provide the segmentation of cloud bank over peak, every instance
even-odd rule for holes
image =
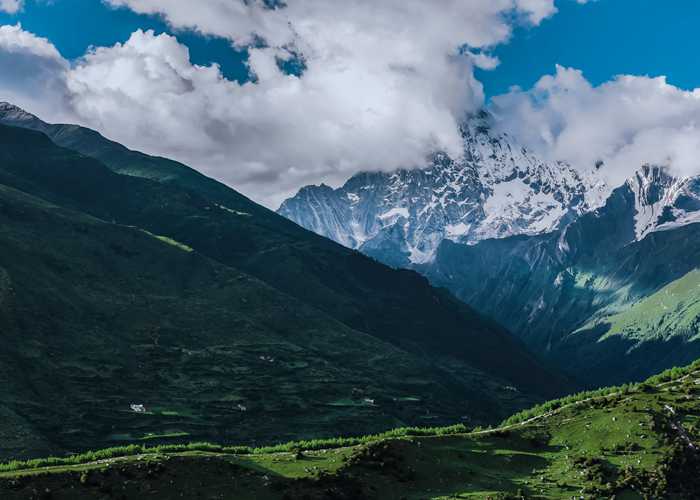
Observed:
[[[582,168],[589,168],[598,162],[604,162],[604,171],[612,186],[619,184],[645,163],[669,167],[677,175],[700,175],[700,89],[684,90],[669,84],[663,76],[656,77],[621,75],[598,86],[592,85],[579,70],[557,66],[554,74],[543,76],[530,90],[517,89],[493,99],[492,110],[498,119],[500,128],[513,134],[532,149],[550,158],[562,159]]]
[[[474,68],[494,68],[499,62],[488,53],[492,47],[508,40],[516,23],[534,25],[556,12],[553,0],[443,0],[438,4],[416,0],[329,2],[325,0],[291,0],[280,6],[269,0],[204,0],[197,2],[175,2],[163,0],[107,0],[114,8],[129,8],[139,13],[161,15],[176,30],[194,30],[204,35],[227,38],[234,45],[247,48],[252,81],[242,84],[225,79],[217,65],[192,65],[187,48],[173,36],[138,30],[124,43],[92,49],[80,59],[69,64],[52,47],[40,49],[38,39],[18,26],[10,27],[0,57],[11,57],[9,38],[33,39],[31,53],[43,67],[55,67],[54,75],[26,76],[22,83],[0,74],[1,95],[50,120],[77,121],[129,146],[183,161],[273,207],[304,184],[321,182],[338,183],[361,169],[387,170],[421,164],[428,153],[437,149],[460,155],[459,123],[465,114],[484,105],[483,88],[474,76]],[[284,61],[297,63],[301,71],[284,71]],[[47,93],[46,84],[55,88]]]
[[[508,40],[515,23],[536,24],[557,11],[552,0],[442,1],[442,8],[417,0],[389,0],[380,3],[361,0],[339,4],[319,0],[289,1],[286,7],[270,8],[271,1],[205,0],[196,3],[159,0],[109,0],[113,7],[162,16],[177,30],[195,30],[207,36],[223,37],[248,50],[251,81],[243,84],[225,79],[218,65],[200,66],[191,62],[188,48],[171,35],[138,30],[122,43],[91,49],[78,60],[67,62],[49,41],[26,31],[19,25],[0,26],[0,67],[14,69],[0,73],[0,100],[8,100],[48,120],[80,123],[132,148],[177,159],[231,185],[273,208],[302,185],[324,182],[337,185],[359,170],[384,170],[422,165],[427,154],[442,149],[456,156],[461,154],[459,123],[466,114],[485,105],[482,87],[474,75],[474,67],[491,69],[499,63],[489,50]],[[516,136],[525,145],[551,160],[565,160],[585,170],[602,161],[610,185],[618,185],[644,163],[667,165],[679,174],[700,174],[700,90],[683,90],[668,83],[664,77],[621,75],[600,85],[592,85],[579,70],[557,66],[553,74],[544,76],[530,89],[516,88],[492,99],[490,106],[499,128]],[[297,63],[298,71],[284,71],[285,63]]]

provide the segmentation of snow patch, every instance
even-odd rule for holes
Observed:
[[[459,237],[464,235],[470,230],[470,226],[462,222],[456,224],[451,224],[447,225],[445,229],[446,237],[449,239],[455,240]]]
[[[407,208],[403,207],[397,207],[392,209],[378,216],[380,219],[385,220],[390,219],[396,217],[400,217],[409,218],[409,212]]]

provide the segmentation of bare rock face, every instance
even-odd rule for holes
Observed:
[[[466,121],[462,128],[464,151],[463,158],[455,159],[443,153],[435,153],[424,168],[388,172],[368,172],[355,175],[340,188],[334,189],[325,185],[303,187],[298,194],[281,205],[279,213],[308,229],[395,266],[406,266],[430,262],[442,240],[471,244],[485,239],[538,234],[552,231],[602,204],[608,190],[594,168],[589,172],[581,172],[562,162],[546,162],[517,144],[510,136],[493,132],[490,126],[491,117],[484,111]]]
[[[694,222],[700,222],[700,178],[696,176],[674,176],[673,172],[661,167],[647,165],[638,170],[635,175],[628,179],[625,186],[634,195],[635,205],[634,217],[636,239],[640,240],[650,233],[655,231],[672,229]]]

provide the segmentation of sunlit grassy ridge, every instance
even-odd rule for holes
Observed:
[[[549,401],[526,410],[517,413],[502,422],[501,426],[509,426],[517,424],[556,410],[568,405],[591,399],[600,398],[612,395],[624,395],[639,391],[641,387],[645,386],[658,384],[682,377],[700,369],[700,359],[687,367],[675,367],[651,377],[642,383],[626,384],[619,386],[614,386],[588,391],[584,391],[561,398]]]
[[[193,250],[192,248],[173,239],[166,236],[156,235],[148,231],[143,230],[143,232],[165,243],[180,249],[186,252],[192,252]]]
[[[619,335],[627,338],[640,339],[658,338],[662,339],[681,334],[686,336],[691,340],[699,335],[698,322],[700,315],[700,270],[695,269],[632,306],[624,312],[606,317],[599,320],[611,324],[605,336]]]
[[[20,461],[16,460],[0,464],[0,472],[5,472],[56,466],[77,465],[113,458],[150,454],[176,453],[191,451],[196,451],[243,455],[256,454],[265,454],[296,451],[307,451],[355,446],[392,438],[415,436],[440,436],[454,434],[465,433],[469,430],[461,424],[451,426],[430,428],[414,427],[407,427],[390,430],[383,433],[354,437],[345,437],[295,441],[269,446],[260,447],[240,446],[226,446],[205,442],[199,442],[184,444],[150,446],[135,444],[107,448],[97,451],[91,451],[66,457],[52,457]]]
[[[199,443],[147,447],[139,445],[114,448],[70,457],[8,463],[0,467],[0,497],[12,500],[31,490],[51,490],[52,498],[76,500],[100,498],[104,491],[122,491],[125,498],[136,498],[149,491],[149,497],[165,500],[183,495],[187,498],[286,499],[305,498],[378,499],[519,498],[620,498],[631,499],[694,498],[700,487],[700,361],[690,366],[668,370],[642,383],[589,392],[551,402],[515,416],[496,429],[468,429],[462,425],[434,428],[403,428],[372,436],[292,442],[275,446],[252,448]]]

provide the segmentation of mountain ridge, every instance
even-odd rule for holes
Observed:
[[[516,143],[508,134],[493,132],[490,114],[483,112],[468,119],[462,127],[463,159],[453,159],[443,153],[435,153],[426,167],[385,173],[378,172],[357,174],[336,190],[327,186],[305,186],[296,196],[285,201],[277,212],[305,227],[351,248],[356,248],[397,268],[429,262],[443,239],[470,244],[486,239],[522,234],[539,234],[551,231],[601,204],[608,189],[594,169],[583,174],[564,162],[545,162]]]
[[[446,155],[436,155],[430,167],[409,171],[357,174],[339,188],[307,186],[280,207],[280,214],[394,267],[418,270],[435,285],[446,288],[485,315],[495,318],[524,340],[531,349],[589,385],[603,385],[641,379],[662,368],[689,361],[699,350],[694,336],[686,331],[693,318],[680,317],[669,320],[669,325],[684,325],[659,341],[658,330],[644,319],[648,336],[623,334],[613,326],[624,323],[626,333],[636,328],[628,324],[631,312],[623,319],[617,316],[681,279],[700,264],[696,258],[700,245],[693,242],[700,216],[700,176],[680,175],[671,168],[644,164],[615,190],[601,182],[606,166],[600,162],[591,173],[580,173],[563,163],[540,162],[506,135],[493,135],[487,113],[472,119],[465,133],[465,163],[460,167]],[[459,196],[451,192],[450,204],[460,207],[451,215],[444,215],[444,205],[435,204],[435,197],[452,184],[459,187]],[[552,195],[542,211],[550,218],[539,217],[538,195]],[[692,313],[693,296],[680,300],[685,316]],[[352,225],[369,229],[363,239],[355,240]],[[421,193],[433,193],[431,204]],[[422,224],[418,213],[430,223]],[[465,217],[463,206],[471,210]],[[655,349],[660,361],[653,360]],[[607,334],[609,327],[618,334]],[[456,171],[460,177],[449,178]]]
[[[7,254],[1,278],[3,325],[13,325],[16,353],[0,360],[0,375],[16,384],[5,384],[4,413],[11,415],[19,435],[55,438],[14,453],[35,454],[37,449],[74,450],[108,438],[178,440],[180,435],[203,436],[225,432],[246,433],[253,439],[288,434],[298,427],[307,438],[354,417],[354,425],[374,429],[389,422],[453,421],[464,416],[485,422],[544,397],[538,393],[561,394],[570,383],[544,367],[505,329],[478,314],[413,271],[397,271],[315,235],[233,193],[211,199],[212,179],[197,190],[197,174],[181,181],[159,177],[163,170],[150,171],[150,162],[130,165],[142,175],[122,175],[92,157],[56,145],[42,132],[0,124],[0,217],[4,217],[0,239]],[[240,344],[255,331],[273,340],[269,347]],[[276,414],[308,415],[307,421],[283,426]],[[130,403],[144,403],[156,410],[143,417],[128,410]],[[211,282],[183,296],[201,274],[211,273]],[[186,387],[199,387],[194,403],[184,403]],[[74,353],[70,335],[78,335],[85,348]],[[145,265],[163,252],[170,256],[158,265]],[[122,349],[104,358],[104,345]],[[115,395],[113,401],[104,401],[100,387]],[[244,418],[267,407],[266,417]],[[56,220],[56,210],[76,215]],[[269,290],[253,303],[254,290]],[[90,426],[80,422],[85,414],[92,415]],[[313,385],[320,380],[328,381],[328,389]],[[299,345],[278,339],[291,335]],[[307,391],[296,386],[308,377]],[[304,310],[314,321],[303,321]],[[13,253],[25,258],[12,260]]]
[[[700,344],[684,331],[674,331],[661,342],[649,327],[647,336],[607,335],[606,321],[630,309],[691,272],[700,264],[699,224],[693,222],[669,228],[658,210],[659,217],[647,217],[646,234],[639,238],[639,206],[651,207],[664,197],[664,190],[657,191],[652,198],[638,199],[639,175],[615,190],[602,208],[586,214],[559,231],[539,236],[524,236],[482,241],[472,247],[444,241],[433,262],[419,269],[436,285],[448,287],[459,297],[483,313],[499,319],[528,343],[532,349],[550,358],[579,378],[595,385],[642,379],[654,371],[688,360],[687,356],[700,355]],[[655,178],[664,171],[648,167],[640,173]],[[658,320],[663,316],[663,311],[657,311]],[[686,324],[686,318],[675,322]],[[670,189],[677,183],[669,182]]]

